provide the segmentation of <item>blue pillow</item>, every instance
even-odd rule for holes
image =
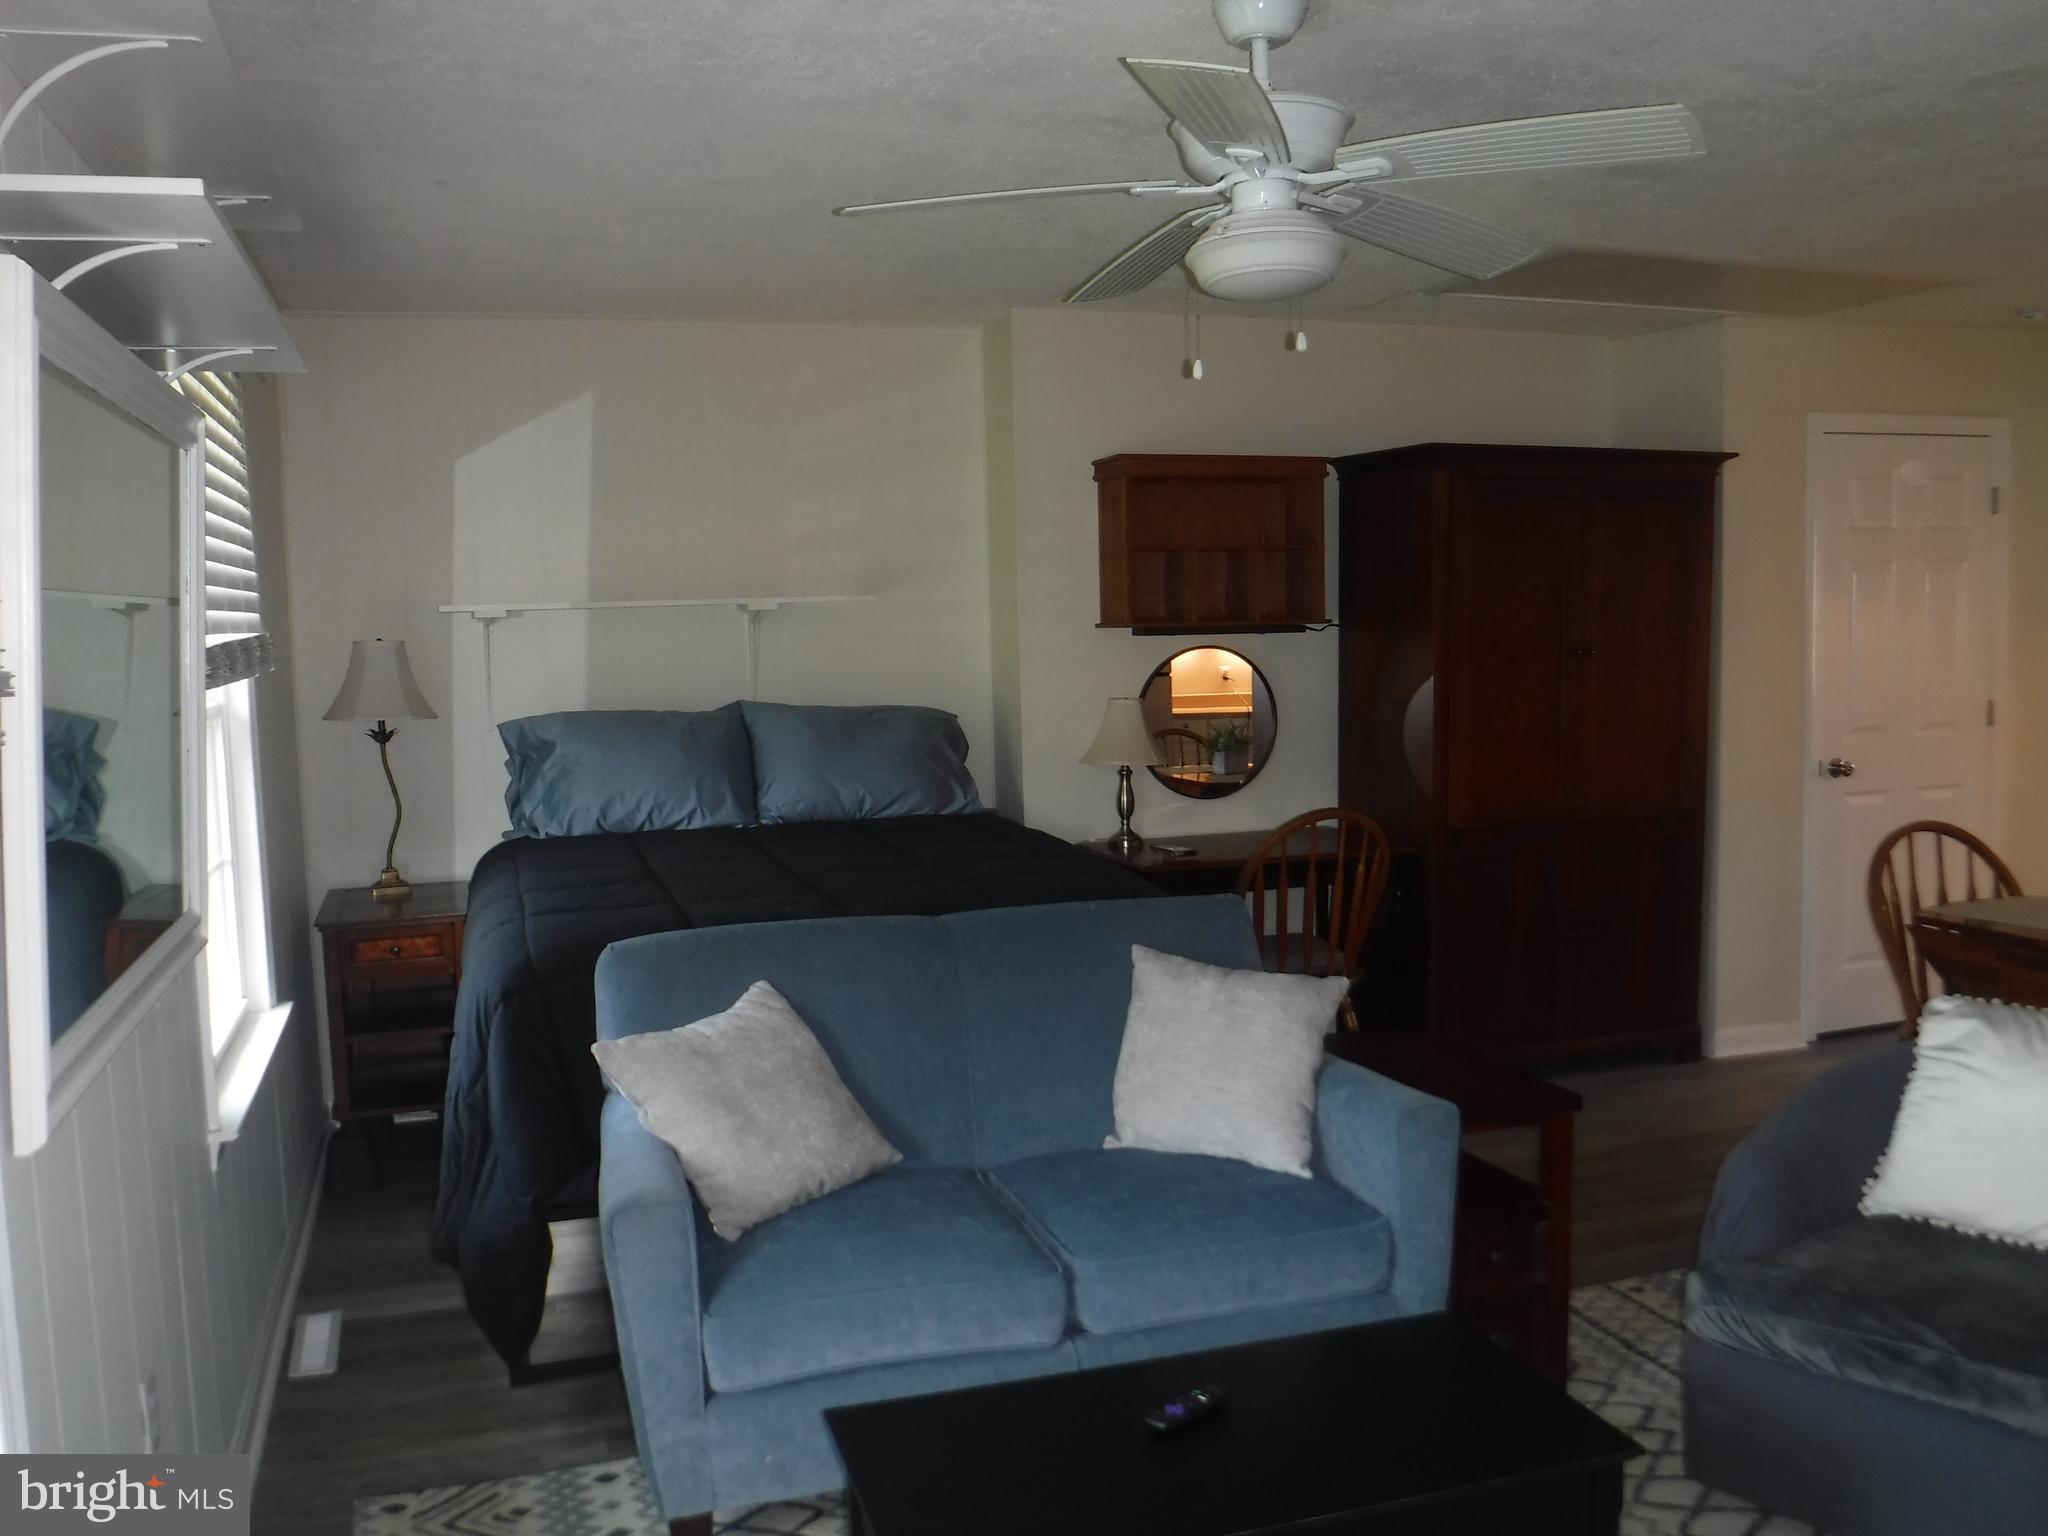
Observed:
[[[99,725],[96,719],[57,709],[43,710],[44,826],[46,841],[66,838],[87,843],[97,842],[97,830],[104,803],[104,790],[99,776],[107,761],[94,747]]]
[[[558,836],[748,825],[756,819],[752,761],[745,723],[735,704],[711,711],[591,711],[544,714],[502,723],[498,729],[508,753],[506,804],[515,835]]]
[[[746,702],[741,705],[752,744],[754,777],[760,821],[770,823],[974,812],[983,809],[965,764],[969,746],[954,714],[917,706],[803,706]]]

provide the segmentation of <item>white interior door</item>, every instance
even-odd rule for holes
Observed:
[[[1871,854],[1885,833],[1923,818],[1954,822],[1991,837],[1996,646],[2003,546],[1997,522],[2003,424],[1948,422],[1949,431],[1887,432],[1816,418],[1809,435],[1809,517],[1812,540],[1812,638],[1806,852],[1806,1024],[1809,1034],[1896,1021],[1902,1008],[1869,915],[1866,885]]]

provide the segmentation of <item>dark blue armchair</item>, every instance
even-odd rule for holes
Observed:
[[[1911,1061],[1911,1047],[1889,1044],[1833,1070],[1798,1094],[1736,1147],[1721,1171],[1688,1290],[1683,1370],[1687,1463],[1691,1477],[1841,1536],[2038,1536],[2048,1529],[2048,1254],[1911,1221],[1858,1214],[1860,1192],[1887,1143]]]

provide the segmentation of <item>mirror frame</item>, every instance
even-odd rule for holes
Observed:
[[[13,1148],[18,1156],[37,1151],[172,982],[188,974],[203,945],[204,842],[203,733],[203,417],[180,394],[17,258],[0,258],[0,564],[0,661],[14,673],[12,694],[0,697],[0,881],[4,881],[6,1022]],[[50,1033],[43,807],[40,510],[40,367],[47,361],[111,407],[165,440],[178,451],[179,732],[182,912],[53,1044]]]
[[[1271,709],[1273,746],[1277,751],[1280,725],[1277,693],[1258,662],[1237,646],[1226,642],[1238,637],[1227,635],[1220,640],[1206,640],[1199,644],[1181,646],[1156,665],[1137,693],[1141,704],[1147,692],[1163,676],[1169,675],[1172,662],[1191,651],[1209,649],[1228,651],[1250,666],[1260,688],[1264,690]],[[1215,794],[1203,794],[1179,787],[1160,771],[1161,765],[1151,765],[1148,770],[1155,782],[1175,796],[1207,803],[1226,799],[1250,787],[1264,770],[1266,763],[1262,762],[1257,770],[1243,781]]]

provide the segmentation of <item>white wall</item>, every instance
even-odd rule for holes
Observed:
[[[403,638],[439,721],[402,723],[392,754],[408,806],[398,862],[413,880],[464,876],[504,829],[502,757],[494,722],[557,708],[716,706],[744,692],[740,618],[726,609],[527,616],[500,624],[492,641],[492,698],[487,706],[480,627],[436,610],[449,601],[871,593],[872,605],[774,612],[760,622],[759,696],[799,702],[918,702],[957,711],[975,751],[971,765],[993,798],[987,503],[980,341],[975,330],[616,321],[308,318],[293,323],[310,371],[285,383],[287,499],[302,762],[306,765],[310,890],[373,879],[391,818],[388,791],[359,727],[321,722],[355,637]]]
[[[1993,837],[2028,890],[2048,884],[2048,699],[2038,661],[2048,643],[2048,335],[1733,319],[1720,324],[1724,379],[1722,446],[1739,454],[1724,469],[1720,567],[1713,900],[1709,939],[1709,1027],[1796,1024],[1800,1017],[1800,856],[1806,783],[1805,433],[1809,412],[1854,412],[2005,417],[2012,422],[2011,563],[2008,574],[2011,668],[2000,704],[2003,793]]]
[[[297,325],[314,371],[286,385],[301,739],[312,807],[311,892],[373,874],[389,814],[374,755],[350,727],[319,723],[352,637],[406,637],[443,721],[406,726],[395,749],[409,804],[400,862],[417,878],[464,874],[501,825],[499,753],[484,710],[477,629],[434,612],[450,598],[670,595],[759,586],[877,589],[885,600],[867,613],[774,615],[764,622],[763,696],[936,702],[962,713],[985,797],[1027,822],[1070,837],[1110,831],[1114,775],[1076,762],[1110,694],[1134,692],[1175,641],[1097,629],[1094,459],[1116,452],[1344,453],[1431,439],[1732,449],[1721,523],[1708,935],[1710,1027],[1782,1024],[1797,1019],[1799,824],[1803,744],[1802,435],[1809,410],[1869,410],[2011,415],[2015,427],[2014,654],[2038,653],[2048,616],[2048,337],[1746,321],[1707,322],[1623,340],[1319,321],[1307,355],[1284,352],[1275,318],[1206,317],[1204,382],[1180,379],[1180,317],[1060,309],[1017,311],[982,331],[543,320],[319,319]],[[496,717],[585,704],[714,704],[739,691],[737,620],[722,614],[515,620],[498,631]],[[1271,765],[1245,793],[1210,803],[1175,796],[1140,776],[1138,826],[1150,836],[1269,825],[1335,796],[1335,643],[1328,634],[1244,636],[1238,645],[1272,680],[1281,726]],[[2048,880],[2048,821],[2040,813],[2048,698],[2020,671],[2009,699],[2005,842],[2024,879]]]
[[[1306,355],[1284,351],[1279,318],[1204,318],[1205,380],[1180,378],[1181,317],[1063,310],[1013,311],[1006,329],[1012,420],[1019,671],[1016,747],[1023,819],[1065,836],[1099,836],[1114,830],[1114,772],[1078,762],[1111,695],[1135,694],[1161,659],[1192,641],[1099,629],[1094,460],[1117,452],[1184,452],[1340,455],[1432,439],[1599,444],[1608,436],[1605,343],[1584,338],[1318,321]],[[1228,643],[1263,669],[1275,694],[1279,734],[1268,765],[1243,792],[1217,801],[1189,800],[1137,774],[1138,829],[1147,836],[1265,827],[1336,798],[1337,647],[1334,632],[1234,636]],[[1329,616],[1335,619],[1335,477],[1329,482]]]
[[[88,1452],[141,1450],[140,1382],[155,1377],[167,1451],[248,1450],[267,1375],[267,1351],[288,1307],[297,1244],[318,1195],[315,1179],[327,1122],[321,1103],[312,1009],[298,1008],[237,1140],[224,1148],[218,1168],[209,1166],[200,1052],[199,966],[178,977],[35,1156],[0,1161],[27,1407],[26,1449]]]
[[[0,1191],[26,1412],[6,1450],[124,1451],[142,1448],[140,1381],[155,1377],[165,1450],[215,1452],[249,1448],[268,1381],[268,1351],[288,1308],[296,1258],[317,1199],[315,1179],[327,1125],[320,1087],[318,1022],[311,1006],[297,1007],[237,1139],[210,1165],[200,1051],[200,967],[195,964],[152,1006],[42,1149],[27,1159],[0,1153]],[[273,934],[303,929],[295,759],[290,738],[273,741],[277,697],[290,709],[289,678],[272,676],[257,690],[262,782],[274,888],[281,874],[290,888],[270,911]],[[17,127],[0,169],[77,173],[87,168],[37,110]],[[258,549],[274,551],[279,535],[274,448],[259,439]],[[289,946],[280,963],[281,996],[305,1001],[306,967]],[[20,84],[0,68],[0,110],[18,94]]]

